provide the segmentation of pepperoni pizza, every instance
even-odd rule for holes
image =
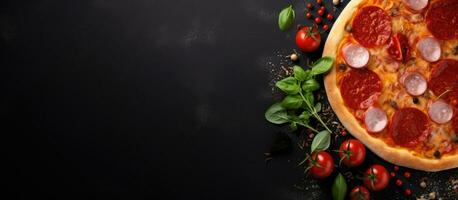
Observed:
[[[326,42],[323,55],[335,57],[334,67],[325,78],[326,91],[330,104],[345,127],[375,153],[386,160],[398,165],[426,171],[438,171],[458,167],[458,0],[352,0],[343,11],[335,23]]]

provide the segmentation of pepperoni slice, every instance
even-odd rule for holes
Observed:
[[[411,55],[409,41],[408,43],[408,38],[404,35],[400,33],[398,33],[392,36],[387,50],[388,50],[389,55],[394,59],[400,61],[405,62],[409,59]]]
[[[429,84],[430,88],[436,96],[443,94],[444,99],[448,100],[451,105],[458,106],[458,61],[451,59],[444,59],[439,61],[433,65],[432,70],[430,77]],[[445,91],[450,90],[447,92]]]
[[[382,85],[380,79],[376,73],[366,68],[360,69],[352,69],[343,76],[341,80],[340,90],[342,95],[343,99],[347,106],[356,110],[359,109],[365,109],[372,105],[374,101],[376,101],[378,97],[381,93]]]
[[[415,108],[401,108],[395,112],[392,118],[391,123],[389,129],[390,134],[392,138],[395,143],[401,146],[407,147],[411,147],[415,145],[420,142],[424,141],[427,137],[428,133],[428,118],[426,114],[419,110]]]
[[[415,11],[420,11],[425,8],[428,4],[428,0],[403,0],[404,4],[405,4],[411,9]]]
[[[443,40],[447,40],[454,39],[458,38],[458,0],[440,0],[433,3],[429,9],[426,15],[426,21],[428,30],[437,38]]]
[[[355,39],[362,45],[369,48],[372,47],[380,46],[388,42],[392,31],[391,18],[382,8],[375,6],[368,6],[360,9],[353,21],[352,29],[352,33]]]

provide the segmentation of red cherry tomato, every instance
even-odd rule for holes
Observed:
[[[379,191],[384,189],[389,183],[390,177],[386,168],[381,165],[375,164],[370,167],[369,167],[365,173],[364,181],[364,185],[369,189],[375,191]]]
[[[314,6],[310,3],[307,3],[306,6],[308,9],[312,9],[313,7]]]
[[[396,175],[394,172],[390,172],[390,176],[393,177],[397,176]]]
[[[370,200],[370,194],[368,190],[363,186],[357,186],[353,188],[350,193],[350,199],[353,200]]]
[[[328,152],[324,151],[320,151],[320,152],[313,153],[310,160],[309,161],[309,166],[311,166],[309,173],[315,178],[325,178],[329,176],[330,176],[333,171],[334,167],[334,161],[332,157]]]
[[[310,19],[311,17],[312,19],[312,14],[309,12],[307,12],[306,15],[306,17]]]
[[[317,5],[318,4],[322,4],[322,0],[316,0]]]
[[[322,6],[318,9],[322,10],[326,11],[326,10],[325,6]]]
[[[312,52],[319,48],[321,41],[321,37],[317,29],[316,28],[308,27],[305,26],[300,29],[296,34],[296,44],[302,52]]]
[[[402,186],[403,182],[401,181],[403,180],[397,179],[395,183],[396,183],[397,186]]]
[[[409,178],[411,177],[411,173],[409,172],[404,172],[404,177]]]
[[[344,164],[349,167],[355,167],[360,165],[364,162],[366,154],[366,150],[364,145],[358,140],[354,139],[348,139],[350,140],[345,140],[341,145],[339,149],[339,156],[341,159],[343,164]]]
[[[327,14],[326,18],[329,20],[333,20],[333,18],[334,18],[332,14],[328,13],[330,14]]]
[[[394,171],[399,171],[399,166],[394,165],[396,166],[394,166]]]
[[[323,16],[324,14],[324,10],[320,10],[322,9],[318,10],[318,12],[317,12],[319,16]]]
[[[324,26],[322,27],[324,31],[327,31],[329,29],[329,25],[325,24],[326,25],[322,25]]]
[[[316,24],[320,24],[322,21],[320,17],[316,17],[314,20]]]

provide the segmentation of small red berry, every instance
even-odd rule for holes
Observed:
[[[397,186],[402,186],[403,182],[399,179],[397,179],[396,182],[395,182]]]
[[[396,166],[395,164],[394,169],[395,171],[399,171],[399,166]]]
[[[306,17],[310,19],[311,17],[312,19],[312,15],[309,11],[307,14],[306,12]]]
[[[397,176],[396,175],[394,172],[390,172],[390,176],[393,177]]]
[[[334,18],[332,14],[328,13],[330,14],[327,14],[326,18],[329,20],[333,20],[333,18]]]
[[[341,133],[341,135],[345,137],[347,134],[346,130],[342,130]]]
[[[316,24],[321,24],[322,21],[320,17],[316,17],[314,20]]]
[[[310,3],[307,3],[306,6],[308,9],[312,9],[313,7],[314,6]]]
[[[411,173],[409,172],[405,172],[404,175],[404,177],[409,178],[411,177]]]
[[[322,0],[316,0],[317,5],[318,4],[322,4]]]
[[[324,10],[320,10],[322,9],[318,10],[317,12],[319,16],[323,16],[324,14]]]
[[[322,6],[318,9],[321,10],[326,11],[326,10],[325,6]]]
[[[323,24],[323,30],[326,31],[329,29],[329,25],[325,24],[324,26]]]
[[[412,193],[411,189],[406,189],[405,191],[405,195],[410,196]]]

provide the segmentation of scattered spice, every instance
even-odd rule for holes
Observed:
[[[397,109],[398,109],[398,105],[397,105],[396,101],[392,100],[391,99],[389,103],[392,108]]]
[[[429,199],[435,199],[436,197],[436,192],[432,192],[428,194]]]
[[[292,61],[294,62],[298,60],[298,55],[295,53],[292,54],[288,56],[291,60]]]
[[[332,4],[336,6],[340,4],[340,0],[333,0],[332,2],[334,3]]]
[[[411,177],[411,173],[409,172],[404,172],[404,177],[409,178]]]
[[[352,32],[352,26],[348,24],[345,26],[345,31],[350,32]]]
[[[426,182],[425,181],[421,181],[420,184],[421,189],[422,188],[426,188]]]
[[[412,99],[414,104],[418,104],[419,102],[419,101],[418,97],[413,97],[413,99]]]

